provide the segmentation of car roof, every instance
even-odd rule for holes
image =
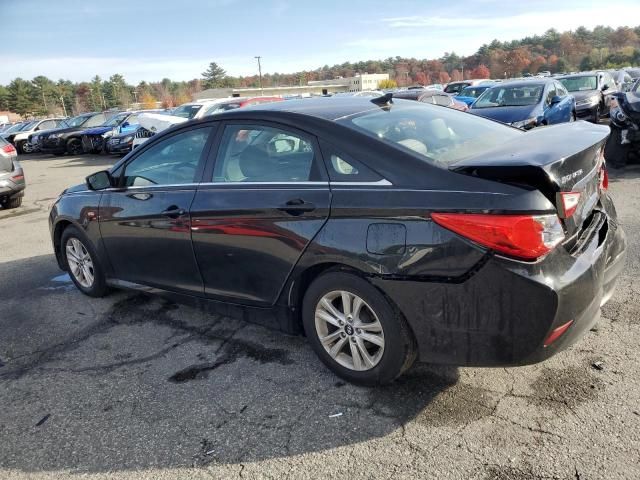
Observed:
[[[550,83],[554,82],[555,79],[547,77],[547,78],[538,77],[524,80],[515,80],[502,82],[491,86],[492,88],[499,87],[519,87],[535,85],[541,85],[545,86]]]
[[[265,103],[249,106],[241,109],[231,110],[217,115],[220,119],[229,117],[242,116],[249,112],[265,111],[266,112],[283,112],[306,115],[332,121],[336,120],[340,118],[379,108],[373,101],[372,97],[360,97],[346,96],[344,97],[317,97],[305,99],[296,99],[277,102]]]
[[[580,77],[595,76],[599,73],[604,72],[602,71],[591,71],[589,72],[581,72],[573,74],[569,74],[558,77],[555,78],[559,79],[574,78]]]

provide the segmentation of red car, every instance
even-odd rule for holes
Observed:
[[[221,103],[217,103],[213,105],[204,113],[203,117],[219,113],[226,111],[253,105],[283,101],[284,99],[280,97],[235,97],[229,99],[226,101]]]

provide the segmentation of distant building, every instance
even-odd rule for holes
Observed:
[[[227,88],[209,89],[199,92],[192,97],[194,101],[206,99],[234,97],[242,96],[246,97],[266,95],[267,96],[281,96],[298,95],[303,96],[328,94],[344,92],[356,92],[366,90],[377,90],[380,81],[389,79],[389,74],[360,74],[353,77],[338,78],[330,80],[309,81],[307,85],[296,86],[258,87],[237,88],[231,89]]]

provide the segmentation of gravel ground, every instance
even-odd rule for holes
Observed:
[[[610,187],[630,243],[625,272],[597,327],[571,348],[541,365],[509,369],[437,368],[419,364],[392,386],[372,390],[345,384],[322,367],[303,338],[286,336],[236,319],[218,317],[160,299],[122,291],[100,300],[82,296],[58,269],[51,251],[47,222],[48,207],[62,189],[115,161],[105,156],[63,157],[27,156],[22,160],[29,186],[22,208],[0,214],[0,478],[134,478],[138,479],[193,478],[313,478],[618,479],[640,478],[640,361],[640,286],[637,279],[640,267],[640,167],[613,174]]]

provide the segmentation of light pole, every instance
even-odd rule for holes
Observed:
[[[253,57],[256,58],[258,63],[259,75],[259,87],[261,91],[261,95],[264,96],[264,94],[262,84],[261,64],[261,56],[257,56]]]

